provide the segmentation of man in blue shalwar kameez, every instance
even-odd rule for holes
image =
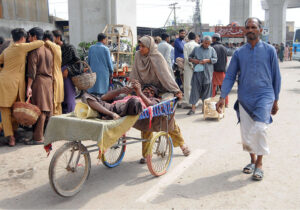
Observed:
[[[97,38],[99,42],[95,44],[90,47],[88,55],[88,63],[93,71],[96,72],[97,78],[96,77],[96,82],[94,86],[87,91],[95,95],[102,95],[108,92],[110,76],[112,75],[113,71],[113,66],[109,50],[105,45],[107,41],[106,35],[102,33],[100,33]]]
[[[269,154],[269,149],[266,140],[266,133],[267,125],[272,122],[271,114],[275,115],[278,110],[278,102],[281,83],[281,79],[277,56],[275,48],[259,39],[262,29],[260,20],[256,18],[248,18],[245,23],[245,33],[248,43],[236,50],[232,58],[225,77],[222,87],[220,100],[217,104],[217,110],[220,112],[225,102],[225,97],[229,94],[238,74],[238,99],[235,105],[235,109],[240,120],[241,134],[243,146],[244,150],[250,153],[251,161],[243,170],[243,172],[249,174],[253,173],[252,179],[261,181],[263,177],[262,162],[263,155]]]

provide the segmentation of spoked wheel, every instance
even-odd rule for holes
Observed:
[[[172,158],[173,150],[173,146],[171,138],[166,132],[160,132],[151,139],[147,157],[147,164],[148,168],[152,175],[156,176],[160,176],[166,173],[168,168],[170,165]]]
[[[119,146],[117,144],[126,143],[126,140],[123,140],[121,137],[118,141],[118,143],[107,150],[104,154],[103,153],[101,159],[103,163],[103,164],[109,168],[113,168],[119,165],[121,162],[125,154],[126,146],[127,145],[123,145]]]
[[[50,163],[49,170],[49,177],[50,183],[55,192],[61,196],[67,197],[72,196],[79,192],[82,188],[89,175],[90,171],[91,163],[90,156],[85,146],[78,142],[70,142],[65,144],[57,150],[52,159]]]

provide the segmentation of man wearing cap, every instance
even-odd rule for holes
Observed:
[[[213,98],[216,94],[216,90],[217,86],[221,87],[225,76],[227,61],[227,51],[220,41],[221,37],[219,33],[215,33],[212,37],[212,41],[213,43],[211,45],[215,50],[217,54],[218,59],[216,63],[214,65],[214,69],[212,83],[213,88],[212,89],[212,96]],[[226,96],[225,103],[225,107],[228,107],[228,96]]]

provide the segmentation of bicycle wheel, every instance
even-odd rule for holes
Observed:
[[[119,165],[124,157],[126,148],[126,145],[120,145],[122,146],[115,145],[110,148],[103,154],[102,155],[101,159],[103,164],[109,168],[113,168]],[[122,140],[122,138],[121,137],[118,141],[118,144],[122,143],[126,143],[126,140]]]
[[[146,156],[148,168],[152,175],[156,176],[160,176],[166,173],[169,166],[170,166],[172,158],[173,150],[173,146],[171,137],[165,132],[162,131],[158,133],[151,139],[150,144],[148,151],[148,155]]]
[[[74,195],[80,191],[88,177],[90,172],[91,162],[89,153],[81,154],[87,151],[86,147],[79,142],[70,142],[65,144],[57,150],[52,159],[49,166],[49,176],[50,184],[55,192],[59,195],[65,197],[69,197]]]

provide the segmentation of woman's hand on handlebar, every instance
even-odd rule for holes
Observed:
[[[176,98],[177,96],[178,100],[182,100],[183,96],[182,92],[180,91],[176,93],[175,96]]]

